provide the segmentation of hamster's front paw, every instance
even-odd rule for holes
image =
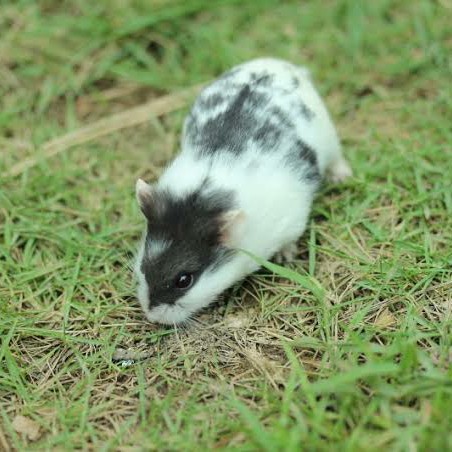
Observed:
[[[291,242],[283,247],[279,252],[275,254],[274,260],[277,264],[281,264],[294,261],[296,257],[298,252],[298,248],[296,242]]]

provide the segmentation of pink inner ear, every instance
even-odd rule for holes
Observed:
[[[138,179],[136,183],[136,196],[138,203],[142,209],[146,206],[147,206],[151,203],[152,199],[153,190],[152,187],[141,179]]]
[[[228,211],[221,215],[220,220],[220,241],[223,245],[230,246],[234,246],[234,233],[238,224],[244,219],[244,215],[243,211],[237,209]]]

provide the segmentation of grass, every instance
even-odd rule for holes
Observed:
[[[443,451],[452,449],[452,267],[451,122],[452,31],[449,19],[452,5],[444,0],[356,2],[352,0],[291,2],[264,1],[152,0],[98,2],[93,1],[3,1],[0,11],[0,216],[0,450],[24,450],[256,450]],[[133,279],[127,267],[143,226],[132,192],[137,177],[155,179],[176,150],[186,108],[77,146],[49,159],[39,158],[44,143],[114,113],[209,80],[236,63],[261,55],[277,56],[310,66],[337,124],[356,177],[342,186],[325,186],[315,205],[309,229],[300,242],[300,258],[286,269],[275,266],[250,277],[202,315],[199,327],[176,331],[146,323],[134,298]],[[8,169],[31,156],[37,164],[14,177],[5,175]],[[128,367],[113,359],[123,353],[147,357]]]

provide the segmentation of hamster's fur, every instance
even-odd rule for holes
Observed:
[[[336,131],[325,106],[317,92],[306,69],[281,60],[266,58],[251,61],[233,68],[204,89],[195,102],[184,124],[180,153],[164,172],[159,181],[153,186],[137,180],[136,191],[137,199],[147,221],[147,228],[137,256],[135,271],[138,281],[138,298],[149,321],[170,324],[183,322],[215,300],[223,291],[259,268],[258,264],[240,249],[269,260],[278,253],[286,258],[292,257],[295,243],[305,230],[313,199],[326,172],[335,181],[340,181],[351,175],[351,169],[343,157]]]

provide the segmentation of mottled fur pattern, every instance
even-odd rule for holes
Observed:
[[[155,187],[141,181],[137,182],[137,197],[148,224],[147,231],[140,247],[135,268],[138,281],[138,298],[149,320],[169,324],[182,322],[213,301],[226,289],[259,267],[254,260],[239,250],[244,249],[265,259],[294,248],[293,244],[304,232],[314,196],[327,169],[336,182],[352,174],[350,168],[343,158],[337,134],[324,105],[313,85],[307,70],[277,59],[259,59],[237,66],[204,89],[194,104],[185,122],[180,153],[165,171]],[[193,274],[193,284],[186,290],[175,287],[174,280],[182,272]]]

